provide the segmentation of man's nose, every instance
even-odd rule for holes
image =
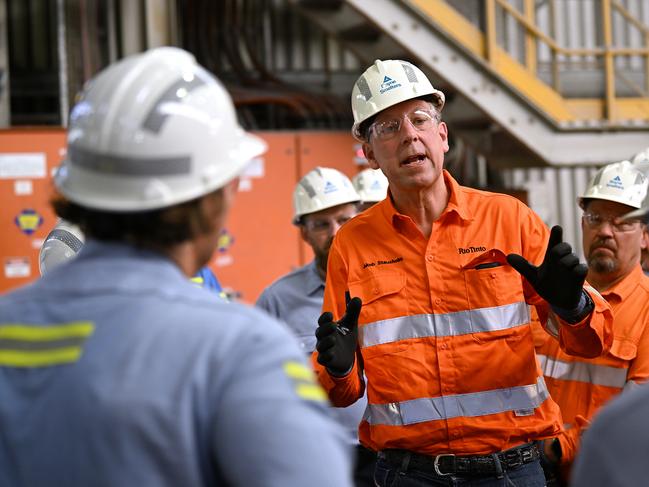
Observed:
[[[419,133],[412,123],[408,117],[403,117],[400,127],[400,132],[401,138],[405,141],[414,140],[418,139]]]

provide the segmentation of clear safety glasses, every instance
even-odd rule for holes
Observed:
[[[390,140],[398,134],[402,127],[403,120],[407,119],[410,124],[418,131],[425,131],[434,127],[439,121],[439,115],[432,110],[418,108],[406,114],[402,117],[384,121],[378,121],[373,123],[370,127],[370,133],[380,140]]]
[[[635,230],[638,226],[639,220],[624,220],[620,217],[609,215],[603,215],[587,212],[582,215],[583,219],[590,228],[595,229],[600,227],[605,223],[609,223],[614,231],[619,232],[627,232]]]

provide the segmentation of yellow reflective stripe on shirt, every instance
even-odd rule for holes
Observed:
[[[299,362],[291,361],[283,363],[284,373],[295,382],[295,390],[298,396],[306,400],[322,402],[327,401],[327,396],[325,392],[317,382],[313,370]]]
[[[204,280],[202,277],[198,276],[196,277],[194,277],[190,278],[190,281],[196,284],[201,286],[204,284]]]
[[[45,326],[36,326],[12,324],[0,325],[0,366],[21,367],[35,367],[57,365],[76,362],[81,357],[84,341],[94,332],[94,325],[89,322],[74,322],[59,325]]]
[[[327,396],[325,392],[319,385],[313,384],[297,384],[296,391],[299,396],[304,399],[314,401],[323,402],[327,400]]]
[[[292,378],[298,380],[302,380],[311,382],[315,383],[315,375],[313,371],[305,365],[298,362],[286,362],[284,365],[284,370],[287,375]]]

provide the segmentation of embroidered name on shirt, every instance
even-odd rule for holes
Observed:
[[[363,269],[370,267],[381,265],[392,264],[397,263],[403,261],[403,257],[399,257],[389,260],[380,260],[376,262],[372,262],[366,263],[363,264]]]
[[[482,246],[478,247],[469,246],[471,247],[463,248],[458,248],[458,253],[461,254],[473,253],[486,251],[486,247]]]

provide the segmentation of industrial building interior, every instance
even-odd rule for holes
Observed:
[[[529,204],[549,225],[562,224],[567,240],[579,249],[579,211],[574,201],[599,166],[628,158],[649,145],[649,4],[644,0],[81,0],[0,0],[0,156],[4,153],[46,153],[46,170],[29,174],[4,174],[0,180],[3,202],[0,222],[7,236],[0,245],[6,271],[0,278],[0,293],[37,278],[37,250],[56,220],[48,205],[51,189],[50,176],[65,155],[65,127],[76,95],[89,78],[116,59],[153,47],[169,45],[185,48],[224,83],[232,95],[241,124],[265,138],[271,149],[242,182],[241,205],[234,210],[212,265],[233,296],[252,303],[267,283],[309,260],[309,252],[291,224],[291,190],[300,177],[316,165],[336,167],[351,176],[364,167],[363,153],[349,132],[352,122],[349,98],[354,81],[374,59],[405,59],[418,64],[447,98],[443,118],[449,127],[451,148],[445,166],[464,185],[515,194]],[[259,240],[276,243],[259,248]]]

